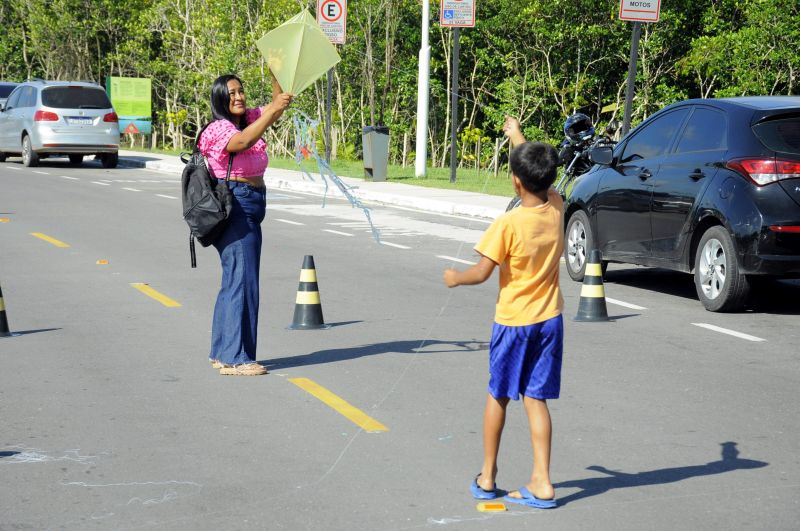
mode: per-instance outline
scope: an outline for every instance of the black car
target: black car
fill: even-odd
[[[710,311],[730,311],[742,309],[751,284],[756,277],[787,278],[800,277],[800,96],[763,97],[686,100],[666,107],[647,119],[614,147],[595,148],[590,155],[596,164],[589,172],[578,178],[565,204],[565,257],[570,278],[582,282],[589,250],[601,250],[604,269],[608,262],[630,263],[693,273],[699,301]]]

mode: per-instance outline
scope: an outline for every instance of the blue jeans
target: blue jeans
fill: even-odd
[[[222,267],[221,287],[215,304],[212,326],[211,359],[227,364],[249,363],[255,361],[256,353],[259,300],[259,273],[262,242],[261,223],[265,217],[266,193],[265,188],[256,188],[244,183],[229,181],[228,186],[232,191],[234,199],[228,226],[213,245],[219,253]]]

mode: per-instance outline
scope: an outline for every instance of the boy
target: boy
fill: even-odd
[[[488,279],[496,265],[500,265],[500,285],[490,346],[490,379],[483,426],[484,459],[481,471],[471,484],[471,492],[476,499],[496,499],[497,457],[509,399],[518,400],[521,393],[529,423],[533,450],[533,471],[529,483],[504,497],[508,502],[539,508],[555,508],[554,490],[549,475],[551,439],[551,421],[546,400],[559,397],[563,334],[562,310],[563,300],[559,285],[560,258],[563,251],[563,200],[551,186],[556,177],[558,155],[553,147],[545,144],[526,142],[516,119],[507,116],[503,129],[514,147],[510,159],[514,189],[521,199],[521,206],[497,218],[474,248],[482,256],[478,264],[462,272],[451,269],[444,271],[444,281],[448,287],[479,284]]]

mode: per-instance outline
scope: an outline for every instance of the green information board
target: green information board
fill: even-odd
[[[106,89],[113,106],[119,117],[120,131],[128,133],[140,133],[149,134],[151,130],[151,115],[152,111],[151,98],[151,80],[144,78],[114,77],[106,77]]]

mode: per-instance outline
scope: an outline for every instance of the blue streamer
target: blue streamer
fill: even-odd
[[[319,154],[315,142],[315,132],[320,122],[299,111],[295,110],[292,117],[295,133],[295,145],[296,149],[295,160],[304,176],[311,180],[315,181],[311,174],[303,168],[302,163],[307,154],[313,157],[316,161],[320,175],[325,186],[322,207],[325,208],[329,185],[328,180],[332,181],[348,200],[353,208],[361,208],[370,225],[375,242],[380,243],[380,231],[374,226],[370,213],[370,209],[351,193],[354,188],[348,185],[341,180]]]

